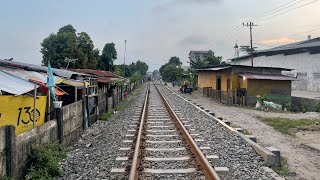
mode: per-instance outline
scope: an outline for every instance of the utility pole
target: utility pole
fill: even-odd
[[[247,24],[243,23],[243,26],[249,27],[250,31],[250,50],[251,62],[251,66],[253,66],[253,47],[252,32],[252,27],[255,26],[259,26],[257,25],[256,25],[252,22],[249,22],[245,23]]]
[[[124,57],[124,79],[125,77],[125,62],[126,48],[126,41],[125,39],[125,44]]]

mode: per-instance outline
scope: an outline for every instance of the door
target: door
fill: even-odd
[[[221,88],[221,76],[217,76],[216,79],[216,90],[219,90],[220,92]]]

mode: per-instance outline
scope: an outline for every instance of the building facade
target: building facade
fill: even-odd
[[[294,78],[282,75],[281,71],[285,70],[289,71],[289,69],[278,68],[262,67],[256,67],[237,65],[225,65],[221,66],[217,66],[209,68],[198,69],[198,84],[199,88],[206,89],[212,89],[213,93],[218,94],[212,96],[216,96],[226,102],[226,104],[239,104],[238,100],[245,96],[246,104],[251,105],[255,104],[257,99],[257,95],[262,95],[269,94],[284,96],[288,97],[291,96],[291,82]]]
[[[190,51],[189,56],[189,60],[192,61],[203,60],[207,58],[207,57],[211,55],[212,57],[214,54],[215,53],[211,50],[207,51]]]
[[[283,68],[294,69],[290,72],[282,71],[282,74],[298,78],[292,84],[292,89],[295,90],[320,91],[320,38],[315,38],[304,41],[289,44],[265,50],[258,51],[254,52],[253,64],[254,66],[273,67],[279,67]],[[231,59],[230,64],[239,65],[244,65],[251,66],[251,60],[249,55]]]

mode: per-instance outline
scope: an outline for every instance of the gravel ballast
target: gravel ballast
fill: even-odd
[[[247,144],[244,140],[237,135],[231,132],[217,122],[209,116],[193,106],[167,89],[167,88],[159,84],[158,87],[165,96],[167,100],[174,109],[180,111],[179,118],[189,121],[187,124],[192,126],[187,129],[195,129],[191,133],[196,133],[201,135],[194,139],[203,139],[203,142],[197,142],[198,146],[207,146],[211,148],[210,150],[205,150],[206,155],[219,155],[219,162],[212,162],[215,167],[225,167],[229,168],[229,174],[224,178],[231,179],[274,179],[261,168],[266,165],[261,156],[256,153],[252,147]]]

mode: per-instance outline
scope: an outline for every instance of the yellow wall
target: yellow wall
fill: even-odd
[[[198,73],[198,85],[200,88],[207,87],[211,87],[214,89],[216,89],[216,77],[219,76],[221,77],[221,90],[223,91],[227,91],[227,80],[230,76],[231,77],[230,73],[226,71],[212,72],[214,71],[203,71]],[[230,77],[230,87],[232,90],[232,80]]]
[[[198,73],[198,87],[202,88],[207,87],[212,87],[212,89],[214,84],[215,86],[215,76],[213,72],[207,71],[202,71]]]
[[[283,81],[265,80],[261,80],[245,79],[247,80],[244,80],[248,82],[247,95],[249,96],[253,96],[267,94],[271,93],[271,90],[275,89],[278,90],[284,90],[291,91],[291,81]]]
[[[247,95],[249,96],[253,96],[265,94],[270,94],[273,89],[278,90],[282,90],[291,91],[291,81],[283,81],[263,80],[259,80],[245,79],[245,80],[237,74],[232,74],[227,70],[223,71],[219,71],[217,72],[209,71],[203,71],[198,73],[198,84],[200,88],[207,87],[211,87],[216,90],[216,78],[217,76],[221,76],[221,90],[223,91],[227,91],[227,80],[229,77],[231,82],[230,86],[230,90],[234,91],[238,88],[246,88],[247,90]]]

